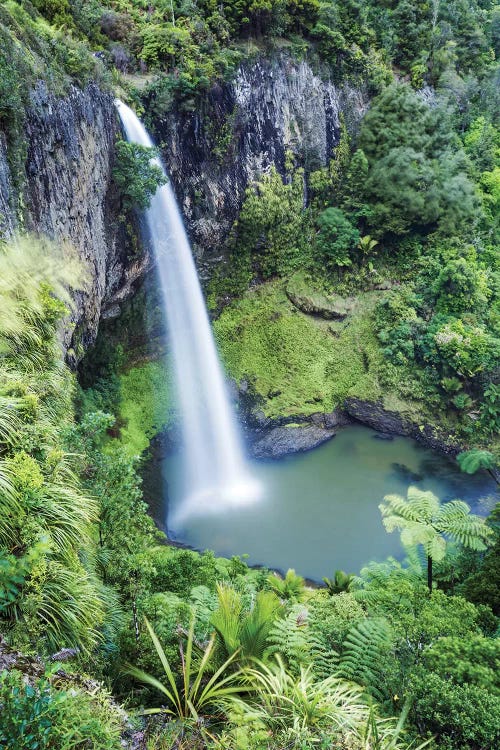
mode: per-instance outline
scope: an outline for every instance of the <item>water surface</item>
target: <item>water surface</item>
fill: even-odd
[[[388,555],[402,555],[398,533],[386,534],[378,506],[385,494],[396,493],[405,495],[410,484],[432,491],[444,500],[463,499],[479,514],[486,515],[498,499],[496,484],[485,471],[470,477],[461,473],[455,462],[427,449],[410,439],[397,437],[390,441],[374,439],[374,431],[362,426],[351,426],[340,431],[334,439],[313,451],[276,461],[254,461],[250,468],[262,487],[262,498],[255,504],[218,510],[214,503],[208,503],[202,511],[179,522],[175,520],[182,502],[182,455],[176,455],[164,460],[162,468],[168,496],[167,525],[170,537],[198,549],[211,549],[223,556],[248,554],[248,564],[262,564],[282,570],[292,567],[306,577],[318,580],[340,568],[350,572],[359,572],[360,568],[371,560],[384,560]]]

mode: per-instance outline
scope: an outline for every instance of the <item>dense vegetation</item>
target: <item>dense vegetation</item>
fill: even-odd
[[[0,747],[21,749],[120,748],[122,741],[151,750],[172,748],[390,750],[427,745],[443,750],[492,750],[500,743],[499,554],[498,510],[484,523],[460,503],[447,503],[413,488],[407,498],[387,497],[381,507],[388,530],[400,530],[408,555],[403,563],[392,559],[355,571],[325,571],[325,588],[312,588],[292,569],[282,576],[232,560],[168,546],[148,515],[142,494],[138,455],[165,420],[168,398],[156,361],[131,369],[119,348],[79,385],[65,364],[58,337],[79,279],[78,264],[55,246],[27,235],[0,246],[0,663],[6,648],[23,652],[14,669],[0,673]],[[299,154],[287,154],[285,173],[271,170],[250,186],[226,248],[229,261],[212,280],[210,299],[215,311],[231,298],[214,325],[228,368],[239,381],[244,379],[268,416],[299,415],[340,406],[348,396],[382,401],[419,424],[431,424],[470,449],[459,459],[464,472],[492,466],[499,455],[500,388],[498,212],[500,143],[497,98],[498,10],[485,0],[422,3],[337,0],[174,1],[150,3],[140,0],[17,2],[0,3],[0,126],[6,135],[11,168],[21,196],[25,154],[23,122],[30,89],[41,77],[56,94],[95,79],[131,98],[154,120],[173,107],[192,111],[210,86],[229,77],[241,61],[282,50],[307,59],[323,75],[365,86],[374,98],[356,136],[343,129],[331,163],[321,168]],[[146,205],[160,179],[147,154],[119,140],[114,175],[124,214]],[[48,666],[52,653],[72,648],[68,664]],[[332,312],[333,320],[317,319],[306,310]],[[114,701],[126,703],[131,721]]]
[[[434,581],[427,582],[426,566],[412,547],[409,560],[368,566],[358,577],[337,572],[325,589],[312,589],[292,570],[282,578],[266,570],[250,570],[240,557],[229,560],[165,546],[143,504],[136,462],[116,437],[114,415],[91,410],[100,399],[99,392],[84,394],[77,421],[73,410],[74,378],[64,365],[55,334],[69,299],[64,287],[76,278],[75,264],[60,261],[54,248],[27,237],[2,249],[0,294],[2,490],[0,581],[0,624],[10,646],[45,657],[64,646],[76,648],[70,668],[42,672],[27,662],[0,677],[0,739],[7,748],[14,735],[17,748],[117,747],[125,730],[125,717],[104,691],[81,681],[82,670],[105,681],[117,697],[158,716],[147,725],[147,748],[198,747],[251,749],[293,747],[406,748],[412,738],[436,736],[435,745],[448,750],[493,748],[499,736],[498,651],[498,527],[494,516],[486,526],[462,504],[440,504],[430,493],[412,492],[407,499],[388,498],[387,528],[403,528],[403,541],[424,545],[426,555],[434,561]],[[455,545],[441,543],[443,532],[457,541]]]

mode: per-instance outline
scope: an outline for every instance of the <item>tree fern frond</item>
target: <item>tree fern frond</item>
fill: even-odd
[[[338,670],[339,675],[346,679],[356,682],[364,687],[376,698],[380,700],[385,697],[383,687],[383,673],[388,653],[392,647],[392,633],[388,622],[384,619],[367,619],[358,623],[351,628],[343,644]]]
[[[307,635],[307,611],[302,605],[294,604],[285,618],[277,619],[269,630],[268,639],[268,647],[265,653],[266,657],[273,655],[280,655],[281,659],[287,663],[291,672],[297,674],[301,666],[309,661],[310,651],[310,646]]]

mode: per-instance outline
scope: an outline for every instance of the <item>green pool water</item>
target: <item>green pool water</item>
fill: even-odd
[[[248,554],[248,564],[261,564],[282,570],[292,567],[308,578],[319,580],[324,576],[331,576],[337,568],[356,573],[370,560],[382,560],[391,555],[402,556],[398,533],[387,534],[383,527],[378,506],[384,495],[390,493],[405,494],[410,483],[432,491],[444,500],[463,499],[479,514],[486,515],[498,499],[496,484],[485,471],[471,477],[460,472],[455,462],[424,448],[413,440],[397,437],[390,441],[375,439],[374,431],[362,426],[351,426],[340,431],[334,439],[315,450],[276,461],[251,461],[251,473],[260,484],[262,492],[259,501],[244,506],[218,509],[216,502],[178,523],[174,520],[181,506],[180,475],[182,456],[178,454],[165,459],[161,465],[168,511],[163,500],[151,509],[161,525],[166,524],[171,538],[200,550],[211,549],[223,556]]]

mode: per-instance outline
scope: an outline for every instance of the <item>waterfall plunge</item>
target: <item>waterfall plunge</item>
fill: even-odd
[[[247,474],[237,427],[233,416],[189,242],[170,182],[157,190],[146,213],[147,223],[159,273],[173,359],[185,454],[184,501],[178,517],[173,522],[178,522],[192,513],[218,511],[227,505],[238,505],[258,498],[258,486]],[[124,103],[116,101],[127,140],[150,148],[153,144],[147,132],[133,111]],[[154,161],[164,170],[159,158]]]

